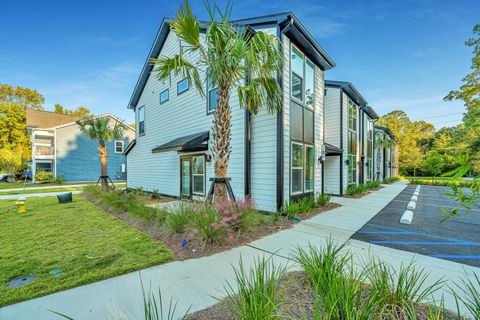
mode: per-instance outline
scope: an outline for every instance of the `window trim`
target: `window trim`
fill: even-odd
[[[315,146],[312,144],[304,144],[304,178],[303,193],[310,193],[314,192],[315,186]],[[313,172],[312,189],[308,189],[306,188],[306,184],[307,178],[306,180],[307,168],[307,148],[311,148],[313,153],[313,166],[312,170]]]
[[[114,153],[121,154],[124,152],[124,141],[122,140],[115,140],[114,143]],[[117,151],[117,143],[121,142],[119,143],[121,143],[121,147],[122,151]]]
[[[165,103],[169,101],[169,88],[166,89],[161,92],[160,91],[159,97],[160,105]],[[163,95],[166,91],[167,93],[167,99],[162,102],[162,93]]]
[[[177,96],[180,95],[185,92],[189,90],[190,88],[190,82],[188,78],[185,78],[177,82]],[[187,86],[184,90],[180,91],[179,89],[179,85],[184,82],[185,81],[187,82]]]
[[[291,44],[290,49],[290,83],[291,81],[290,88],[290,98],[301,105],[304,106],[306,102],[305,101],[305,60],[306,56],[305,55],[298,47],[293,44]],[[300,53],[302,60],[302,71],[303,75],[298,75],[295,71],[294,73],[292,65],[294,47],[298,53]],[[301,100],[293,96],[293,74],[294,74],[299,77],[302,81],[302,96],[303,100]]]
[[[206,86],[206,114],[208,115],[213,114],[216,110],[216,106],[215,109],[210,109],[210,91],[217,90],[217,106],[218,104],[218,85],[214,87],[210,88],[209,71],[208,67],[207,69],[206,76],[207,77]]]
[[[138,137],[143,136],[146,134],[145,117],[145,107],[144,105],[138,108],[138,120],[137,118],[138,126]],[[140,114],[142,110],[143,112],[143,119],[144,120],[140,121]],[[143,122],[143,132],[141,132],[141,128],[140,123]]]
[[[203,154],[201,155],[193,155],[191,158],[191,179],[192,195],[199,196],[205,196],[206,182],[206,162],[205,155]],[[202,158],[203,162],[203,174],[198,174],[194,173],[194,163],[196,158]],[[195,188],[194,177],[196,176],[202,176],[203,178],[203,183],[202,187],[203,191],[202,193],[195,192]]]
[[[302,143],[291,141],[291,150],[290,155],[291,153],[290,170],[290,177],[291,175],[290,184],[290,191],[291,195],[299,195],[304,194],[304,184],[305,176],[304,178],[305,161],[304,152],[305,154],[304,145],[303,143]],[[302,148],[302,167],[294,167],[293,164],[293,147],[294,143]],[[294,168],[296,170],[301,170],[302,172],[301,177],[302,181],[301,182],[301,186],[302,186],[300,191],[293,191],[293,172]]]

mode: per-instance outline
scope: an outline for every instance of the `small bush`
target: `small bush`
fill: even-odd
[[[64,175],[62,174],[60,175],[59,175],[55,178],[55,182],[60,184],[64,182],[65,180]]]
[[[155,189],[153,190],[151,195],[152,199],[160,199],[161,197],[160,193],[159,193],[158,189]]]
[[[392,177],[389,177],[384,179],[384,183],[387,184],[391,184],[400,180],[400,178],[396,176]]]
[[[349,196],[355,196],[364,192],[368,190],[367,189],[366,185],[361,184],[359,185],[354,184],[350,184],[347,189],[345,193]]]
[[[215,204],[215,209],[222,218],[222,222],[228,225],[232,230],[237,231],[246,231],[250,230],[254,227],[255,223],[255,218],[256,210],[254,207],[253,201],[248,198],[246,200],[234,201],[228,199],[222,202]]]
[[[285,204],[282,208],[281,213],[289,218],[293,218],[300,213],[306,213],[316,208],[321,207],[325,205],[329,202],[331,198],[331,194],[319,194],[317,193],[316,197],[312,195],[305,197],[300,198],[295,201],[291,201]]]
[[[219,243],[226,237],[228,230],[228,225],[222,221],[220,216],[213,205],[205,204],[194,207],[194,211],[192,214],[192,227],[193,225],[192,233],[204,242],[210,244],[215,243]]]
[[[35,174],[35,180],[40,183],[50,183],[54,182],[54,176],[52,172],[45,171],[41,171]]]
[[[379,182],[381,181],[371,181],[366,183],[366,188],[369,189],[375,189],[379,188],[381,183]]]
[[[283,303],[280,297],[281,293],[281,289],[279,283],[285,274],[285,268],[275,266],[271,258],[267,259],[263,256],[262,259],[255,260],[254,265],[248,273],[244,266],[241,257],[238,269],[234,268],[236,285],[232,285],[228,283],[225,289],[227,296],[226,300],[229,307],[235,314],[238,318],[243,320],[260,319],[266,320],[283,318],[281,313],[280,308]]]
[[[183,205],[173,212],[167,214],[165,221],[165,224],[168,229],[174,232],[179,232],[177,233],[183,232],[187,230],[190,222],[191,215],[191,208],[185,205]]]
[[[329,203],[331,199],[331,194],[318,194],[315,202],[315,207],[322,207]]]

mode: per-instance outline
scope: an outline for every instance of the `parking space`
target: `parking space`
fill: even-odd
[[[450,189],[444,187],[422,186],[414,214],[412,225],[400,224],[400,217],[406,209],[408,203],[417,185],[409,185],[392,201],[351,237],[354,239],[402,250],[413,252],[438,258],[445,259],[473,266],[480,267],[480,206],[475,206],[467,216],[462,215],[451,218],[441,223],[444,216],[442,208],[448,210],[457,204],[454,199],[444,194]]]

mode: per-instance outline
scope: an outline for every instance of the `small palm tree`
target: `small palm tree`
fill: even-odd
[[[78,121],[77,123],[80,127],[81,132],[91,139],[98,141],[98,146],[101,168],[101,186],[102,190],[108,190],[108,179],[107,160],[108,156],[106,142],[121,138],[123,134],[125,126],[123,122],[117,121],[112,125],[109,117],[102,117],[98,118],[88,118]]]
[[[240,106],[255,114],[264,105],[271,114],[282,109],[282,91],[278,83],[277,78],[281,70],[282,56],[276,36],[261,32],[256,32],[244,26],[236,25],[230,21],[230,4],[223,13],[216,5],[212,8],[207,2],[207,9],[210,19],[204,26],[206,35],[200,33],[200,22],[191,11],[187,0],[179,10],[176,17],[170,21],[170,29],[179,37],[180,53],[170,57],[163,56],[157,59],[151,59],[158,79],[163,80],[171,77],[172,73],[176,76],[180,74],[194,84],[202,96],[206,96],[203,89],[205,83],[201,80],[200,73],[205,73],[204,79],[214,87],[218,87],[218,98],[212,126],[213,136],[213,143],[212,152],[215,159],[214,170],[216,178],[226,178],[228,174],[228,165],[231,148],[231,118],[230,97],[233,90],[237,90]],[[215,199],[223,199],[226,195],[226,187],[222,184],[219,188],[215,188]],[[217,22],[216,14],[220,15]]]

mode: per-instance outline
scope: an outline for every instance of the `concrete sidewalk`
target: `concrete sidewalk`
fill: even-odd
[[[0,195],[0,200],[8,200],[15,199],[15,200],[22,196],[26,198],[35,197],[43,197],[56,196],[60,194],[69,193],[67,192],[72,192],[72,194],[79,194],[83,192],[80,190],[72,191],[68,191],[67,189],[67,191],[47,192],[32,193],[26,194],[22,194],[4,195]]]
[[[226,281],[234,284],[234,275],[231,265],[238,266],[238,259],[242,256],[245,266],[252,264],[255,258],[275,252],[274,260],[279,263],[286,264],[293,270],[297,266],[290,260],[296,246],[323,245],[328,237],[342,243],[348,241],[352,235],[405,188],[406,183],[401,182],[388,186],[360,199],[334,198],[335,202],[341,203],[343,206],[298,223],[294,228],[282,231],[255,241],[247,245],[225,252],[202,258],[183,261],[177,261],[61,292],[13,305],[0,309],[0,319],[28,319],[34,317],[39,320],[48,319],[61,319],[47,310],[55,310],[77,319],[143,319],[143,301],[141,279],[146,288],[151,288],[155,293],[160,287],[164,302],[168,304],[170,297],[177,301],[179,314],[191,307],[191,312],[203,309],[217,302],[214,297],[222,298]],[[395,265],[416,259],[416,263],[432,273],[431,282],[441,277],[458,283],[458,277],[463,274],[463,267],[467,273],[478,269],[447,261],[374,245],[351,239],[347,245],[355,255],[356,261],[360,266],[370,254]],[[444,292],[439,292],[436,298],[444,293],[446,308],[455,309],[453,297]]]

